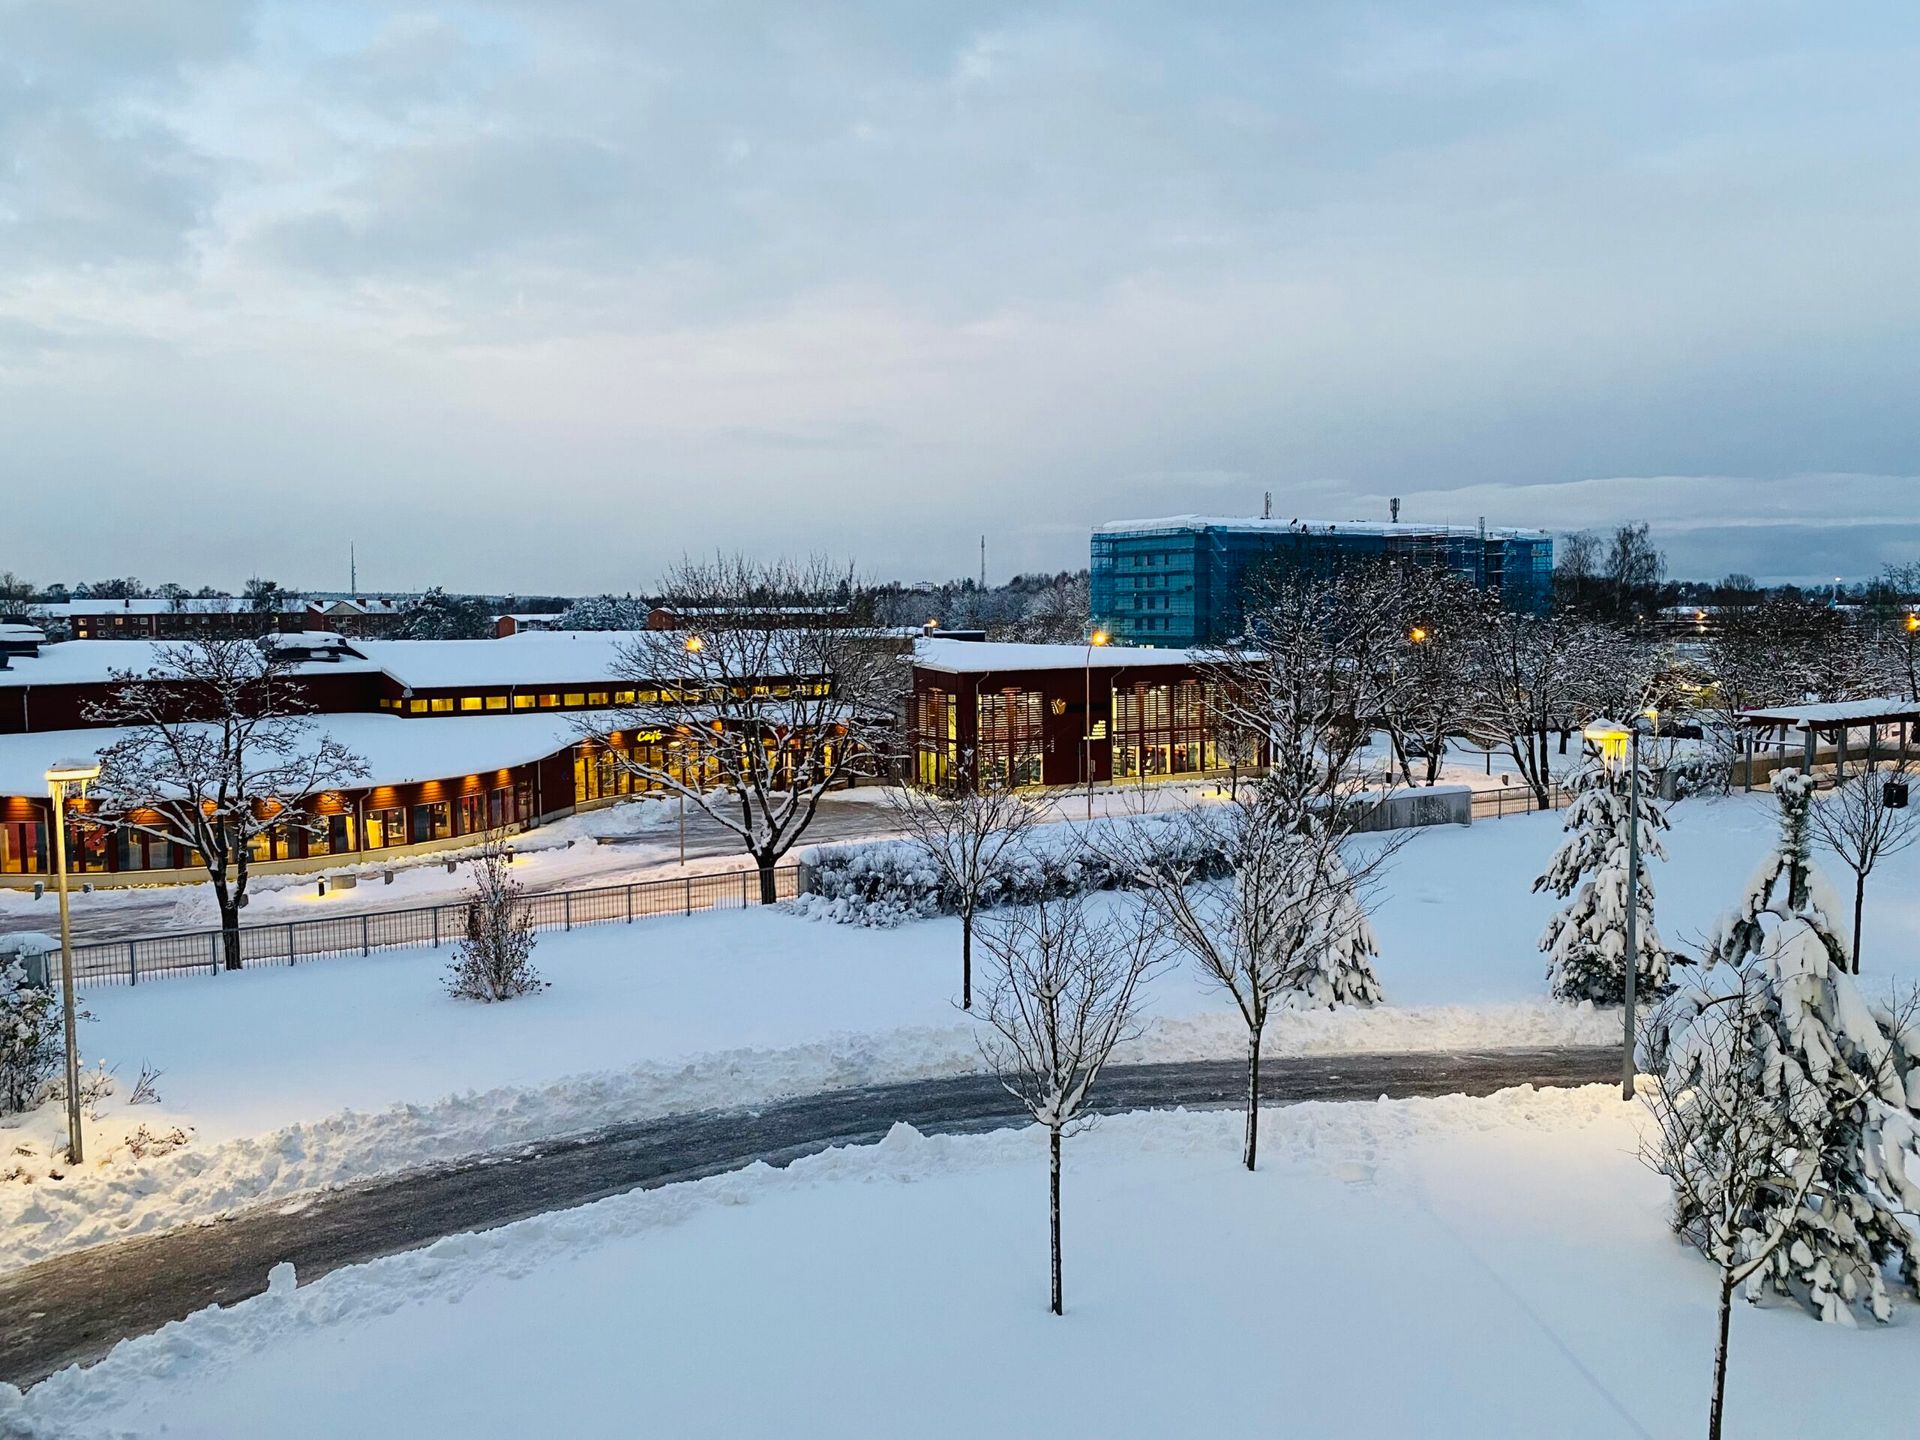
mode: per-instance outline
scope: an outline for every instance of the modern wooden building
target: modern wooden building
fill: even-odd
[[[987,775],[1017,786],[1065,786],[1203,776],[1256,769],[1265,759],[1259,749],[1235,741],[1222,715],[1218,685],[1202,659],[1189,651],[1101,646],[1003,644],[932,638],[919,641],[914,651],[910,735],[914,780],[928,786]]]

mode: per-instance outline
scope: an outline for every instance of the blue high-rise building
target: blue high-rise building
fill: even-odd
[[[1513,610],[1541,614],[1551,606],[1552,538],[1546,531],[1484,527],[1175,516],[1163,519],[1107,523],[1093,532],[1091,552],[1091,603],[1094,620],[1126,644],[1176,647],[1216,644],[1237,637],[1243,626],[1243,588],[1248,571],[1268,564],[1328,573],[1342,564],[1382,558],[1443,567],[1466,578]]]

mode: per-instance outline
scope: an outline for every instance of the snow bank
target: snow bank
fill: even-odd
[[[403,1103],[375,1112],[347,1111],[220,1144],[142,1160],[107,1144],[88,1168],[57,1183],[0,1186],[0,1225],[10,1237],[0,1273],[67,1251],[192,1223],[306,1192],[347,1185],[408,1169],[675,1113],[748,1107],[803,1093],[982,1072],[984,1067],[971,1026],[957,1025],[844,1035],[785,1049],[745,1049],[570,1077],[549,1085],[469,1091],[428,1104]],[[1537,1005],[1288,1012],[1272,1021],[1262,1049],[1266,1055],[1364,1053],[1614,1043],[1618,1018],[1584,1007]],[[1246,1034],[1236,1014],[1219,1010],[1163,1018],[1114,1057],[1117,1064],[1240,1058]]]

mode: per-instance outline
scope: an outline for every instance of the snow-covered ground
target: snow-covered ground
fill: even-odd
[[[938,919],[884,932],[806,921],[777,909],[662,919],[542,937],[536,958],[552,989],[500,1007],[452,1001],[440,989],[446,954],[420,950],[90,991],[84,1049],[130,1082],[145,1063],[161,1070],[159,1106],[104,1102],[83,1172],[49,1180],[62,1122],[50,1107],[0,1135],[35,1152],[15,1161],[36,1183],[0,1183],[0,1219],[11,1239],[0,1269],[82,1244],[167,1226],[302,1190],[622,1120],[834,1086],[953,1073],[978,1067],[970,1022],[957,1010],[958,922]],[[1528,889],[1561,835],[1557,814],[1422,832],[1396,859],[1375,916],[1386,1006],[1285,1016],[1268,1031],[1271,1052],[1402,1050],[1615,1041],[1618,1015],[1549,1002],[1536,940],[1555,902]],[[1736,895],[1774,833],[1769,798],[1690,801],[1674,809],[1673,863],[1653,868],[1668,940],[1696,937]],[[1148,992],[1152,1028],[1129,1058],[1234,1057],[1244,1041],[1232,1008],[1183,969],[1156,978]],[[1920,847],[1876,875],[1868,910],[1868,986],[1894,974],[1920,977]],[[158,1134],[177,1124],[193,1134],[185,1151],[139,1161],[120,1142],[139,1124]]]
[[[1289,1108],[1265,1116],[1262,1171],[1237,1168],[1237,1116],[1172,1112],[1112,1118],[1068,1142],[1065,1187],[1065,1318],[1046,1314],[1045,1143],[1037,1130],[925,1138],[902,1126],[883,1143],[603,1201],[293,1284],[124,1343],[96,1367],[57,1374],[22,1398],[0,1393],[0,1430],[42,1440],[78,1434],[317,1437],[351,1434],[457,1434],[479,1440],[534,1434],[1044,1436],[1244,1435],[1605,1437],[1694,1435],[1704,1429],[1714,1334],[1715,1272],[1666,1231],[1664,1184],[1634,1159],[1639,1112],[1604,1086],[1585,1090]],[[1902,1302],[1888,1327],[1828,1327],[1772,1300],[1734,1314],[1728,1432],[1750,1440],[1826,1433],[1892,1437],[1914,1433],[1920,1311]]]

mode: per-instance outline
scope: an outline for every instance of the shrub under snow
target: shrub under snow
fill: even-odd
[[[17,959],[0,966],[0,1114],[19,1113],[34,1107],[42,1097],[44,1088],[64,1064],[63,1024],[58,995],[49,987],[29,984],[24,966]]]
[[[1033,903],[1122,886],[1128,880],[1116,869],[1102,831],[1115,826],[1133,827],[1163,850],[1169,862],[1193,869],[1196,878],[1214,878],[1227,872],[1225,854],[1205,835],[1171,815],[1099,821],[1088,827],[1054,827],[1027,836],[1002,855],[982,889],[982,907]],[[802,914],[839,923],[888,928],[913,920],[958,913],[959,899],[921,845],[907,840],[814,848],[803,857],[807,892],[791,905]]]

